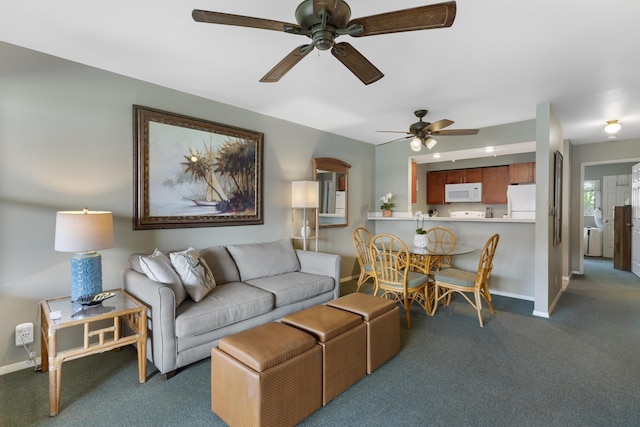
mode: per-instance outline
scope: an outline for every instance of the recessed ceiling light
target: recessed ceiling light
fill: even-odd
[[[491,147],[487,147],[483,148],[483,151],[486,152],[494,152],[495,150],[495,148],[490,146]]]
[[[439,158],[441,157],[440,153],[436,153],[432,156],[435,158]]]

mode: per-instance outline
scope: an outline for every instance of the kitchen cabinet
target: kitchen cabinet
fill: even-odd
[[[427,186],[426,203],[429,204],[445,204],[445,185],[447,177],[447,171],[441,171],[439,172],[427,172],[427,181],[426,188]]]
[[[507,190],[510,179],[510,166],[498,166],[496,167],[487,167],[482,170],[483,196],[483,203],[488,204],[507,204]]]
[[[472,169],[451,170],[446,172],[446,184],[467,183],[482,182],[482,176],[483,168],[476,168]]]
[[[510,184],[524,184],[535,183],[535,176],[536,166],[535,162],[526,162],[524,163],[518,163],[509,165]]]

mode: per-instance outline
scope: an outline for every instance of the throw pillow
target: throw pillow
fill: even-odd
[[[239,270],[241,280],[245,281],[257,278],[273,276],[291,272],[295,272],[300,270],[300,264],[294,248],[291,239],[283,239],[277,241],[258,243],[231,245],[227,246],[227,249],[232,256]]]
[[[175,301],[176,307],[186,299],[187,294],[180,277],[174,269],[170,260],[165,254],[156,248],[152,255],[141,255],[138,257],[140,266],[145,275],[150,279],[160,283],[166,284],[171,288],[175,295]]]
[[[214,277],[209,267],[196,249],[191,247],[184,251],[170,253],[171,262],[181,279],[186,291],[195,302],[201,301],[216,285]]]

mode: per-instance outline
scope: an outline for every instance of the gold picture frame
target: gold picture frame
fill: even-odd
[[[134,105],[134,203],[133,230],[152,229],[251,225],[263,224],[263,143],[264,137],[262,133],[145,107]]]

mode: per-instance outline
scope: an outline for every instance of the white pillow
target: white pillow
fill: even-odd
[[[180,277],[174,269],[169,258],[162,252],[156,248],[152,255],[139,255],[140,267],[146,276],[150,279],[160,283],[167,284],[173,291],[175,295],[175,299],[176,307],[187,298],[187,294]]]
[[[170,252],[171,263],[179,275],[186,291],[195,302],[201,301],[216,285],[214,277],[209,267],[196,249],[191,247],[186,250],[179,252]]]

